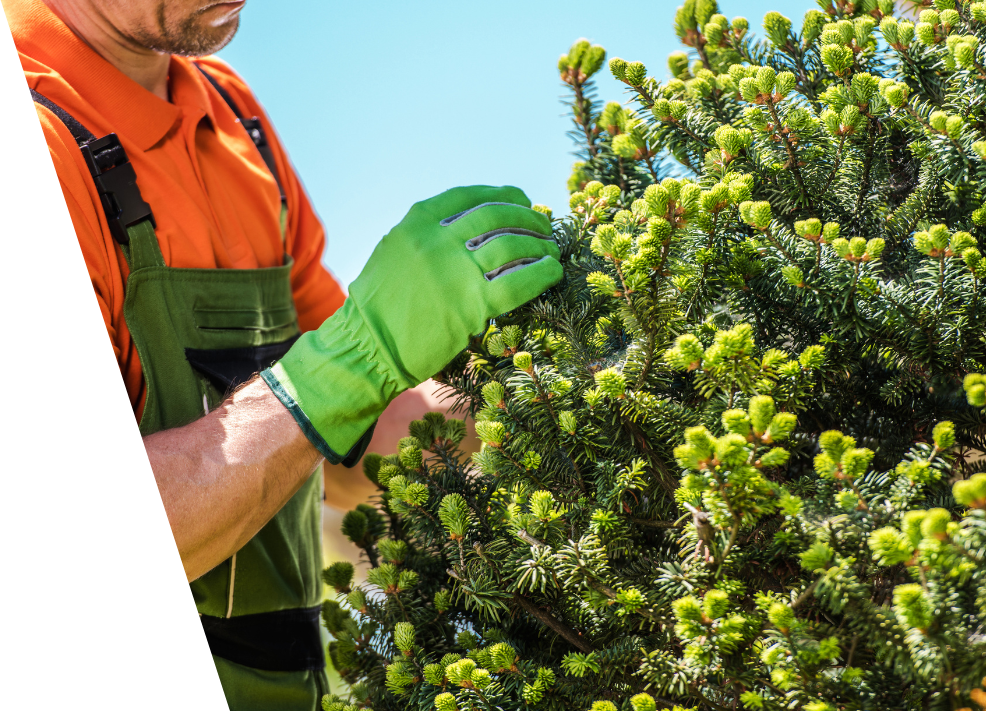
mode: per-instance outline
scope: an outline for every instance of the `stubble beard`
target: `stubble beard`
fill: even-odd
[[[230,21],[218,26],[209,25],[204,22],[199,11],[175,20],[168,18],[163,1],[158,9],[156,26],[153,30],[142,28],[134,31],[131,38],[134,42],[148,49],[162,53],[190,57],[197,57],[212,54],[224,48],[232,39],[238,29],[239,15],[235,15]]]

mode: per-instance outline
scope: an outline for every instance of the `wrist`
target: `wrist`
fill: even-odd
[[[261,377],[280,402],[291,414],[303,433],[326,459],[333,464],[358,459],[368,439],[368,435],[375,422],[392,399],[409,386],[393,376],[393,365],[367,328],[354,303],[350,299],[318,329],[304,334],[278,363],[261,373]]]

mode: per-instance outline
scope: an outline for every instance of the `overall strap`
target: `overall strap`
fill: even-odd
[[[258,117],[245,118],[242,112],[229,93],[222,87],[220,83],[199,64],[192,62],[220,95],[246,130],[276,182],[280,192],[281,204],[280,224],[283,241],[286,229],[287,207],[287,199],[281,182],[272,150],[268,142],[262,125]]]
[[[165,266],[154,230],[155,224],[151,209],[141,196],[134,169],[116,134],[112,133],[102,138],[98,138],[69,113],[46,97],[32,89],[32,100],[46,108],[59,118],[72,134],[80,148],[99,195],[111,234],[120,245],[131,271],[152,266]]]

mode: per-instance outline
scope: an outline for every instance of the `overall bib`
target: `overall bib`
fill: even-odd
[[[137,348],[148,391],[139,429],[142,435],[189,424],[220,404],[232,388],[279,359],[300,335],[290,285],[291,258],[286,255],[284,266],[256,269],[187,269],[166,267],[156,235],[151,210],[139,195],[134,171],[114,133],[98,140],[69,114],[35,91],[34,100],[52,110],[68,127],[80,145],[100,193],[114,237],[119,242],[130,269],[124,303],[124,318]],[[231,711],[314,711],[328,688],[319,624],[322,583],[321,522],[322,483],[321,467],[244,548],[190,585]],[[277,179],[272,157],[257,119],[243,119],[243,123]],[[227,94],[206,74],[241,120],[238,109]],[[361,452],[352,452],[345,463],[352,465]],[[282,239],[287,214],[282,202]]]

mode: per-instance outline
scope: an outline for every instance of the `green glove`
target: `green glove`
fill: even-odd
[[[381,240],[352,286],[346,303],[318,329],[304,334],[278,363],[260,375],[290,411],[308,438],[331,463],[358,458],[361,452],[349,452],[358,444],[394,396],[436,374],[465,348],[471,335],[483,332],[489,320],[534,298],[559,281],[563,273],[548,217],[531,209],[528,198],[517,187],[459,187],[414,205],[399,225]]]

